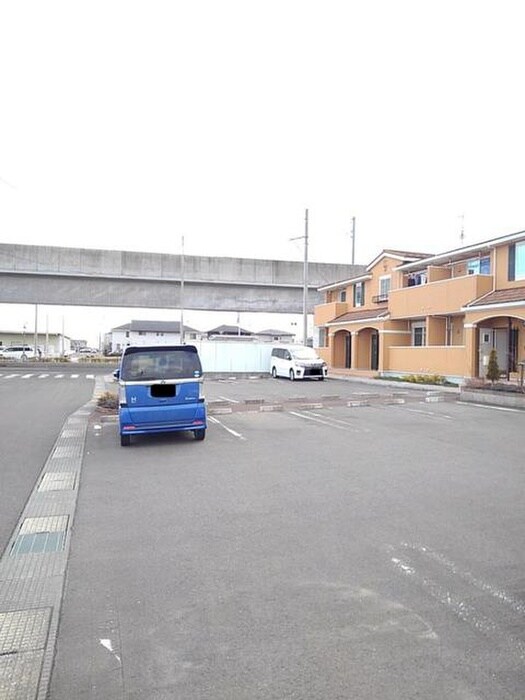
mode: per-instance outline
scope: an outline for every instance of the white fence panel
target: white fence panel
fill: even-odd
[[[197,347],[204,372],[269,372],[271,355],[273,344],[261,342],[252,343],[237,341],[194,341],[193,344]]]

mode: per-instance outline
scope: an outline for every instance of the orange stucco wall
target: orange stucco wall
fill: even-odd
[[[314,310],[314,325],[319,327],[324,325],[339,316],[345,313],[350,309],[346,302],[332,302],[319,305],[316,306]]]
[[[390,347],[388,371],[420,374],[432,374],[462,376],[468,376],[466,361],[467,356],[464,346],[432,347]]]
[[[390,293],[389,307],[392,317],[420,318],[434,314],[444,314],[457,313],[463,305],[492,290],[493,286],[493,278],[489,275],[468,275],[463,277],[438,281],[422,285],[395,290]]]
[[[510,281],[508,279],[508,268],[509,246],[499,246],[495,251],[496,265],[495,263],[496,285],[496,289],[503,289],[517,287],[525,287],[525,279]]]

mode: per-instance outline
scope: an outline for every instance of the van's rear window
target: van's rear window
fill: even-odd
[[[120,378],[124,381],[131,381],[191,378],[197,378],[201,376],[202,370],[199,357],[196,351],[182,348],[171,348],[169,349],[155,349],[135,350],[125,353],[122,362]]]

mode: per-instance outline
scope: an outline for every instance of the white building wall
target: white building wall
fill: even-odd
[[[180,333],[152,332],[144,332],[116,330],[111,332],[111,351],[114,352],[120,351],[129,345],[139,346],[154,345],[175,345],[180,344]]]
[[[204,372],[270,372],[270,358],[273,345],[265,342],[245,342],[212,340],[212,341],[204,340],[190,343],[197,347]]]

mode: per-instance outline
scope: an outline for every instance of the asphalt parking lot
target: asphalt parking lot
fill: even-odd
[[[525,686],[525,571],[522,448],[523,414],[458,404],[455,399],[427,402],[425,392],[410,392],[410,400],[390,403],[386,386],[383,401],[347,405],[359,387],[350,382],[305,382],[238,380],[205,382],[209,401],[248,405],[249,409],[211,415],[207,439],[199,444],[189,435],[162,435],[137,439],[129,449],[119,447],[115,423],[92,424],[88,435],[50,697],[54,700],[75,698],[176,698],[192,699],[344,698],[519,699]],[[314,399],[336,394],[345,398],[315,409],[282,400],[295,394]],[[281,398],[282,410],[264,411],[245,399],[263,399],[272,406]]]

